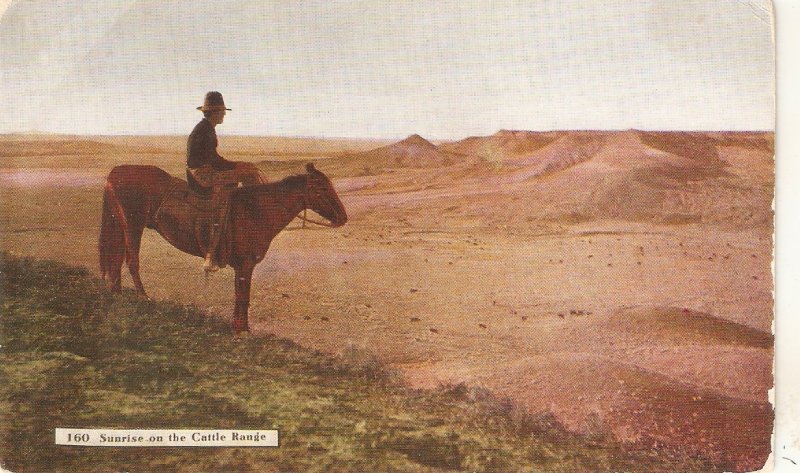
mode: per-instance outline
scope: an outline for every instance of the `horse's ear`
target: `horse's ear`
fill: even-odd
[[[317,171],[313,164],[314,163],[307,163],[306,168],[307,172],[310,173],[315,172]]]

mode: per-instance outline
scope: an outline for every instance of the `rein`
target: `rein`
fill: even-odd
[[[333,228],[332,224],[326,222],[314,220],[306,217],[306,209],[304,209],[302,213],[295,216],[295,218],[299,219],[303,221],[302,228],[306,228],[305,222],[307,222],[326,227]]]

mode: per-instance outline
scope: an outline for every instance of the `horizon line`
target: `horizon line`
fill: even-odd
[[[233,138],[241,137],[264,138],[307,139],[337,140],[384,141],[388,140],[403,139],[416,135],[428,139],[437,141],[460,140],[472,137],[484,137],[503,132],[519,132],[542,133],[567,132],[625,132],[632,131],[666,133],[775,133],[775,129],[704,129],[700,128],[670,129],[628,128],[599,128],[595,129],[587,128],[538,129],[517,129],[501,128],[490,134],[469,134],[459,138],[427,136],[418,132],[405,135],[397,135],[381,137],[336,136],[316,135],[263,134],[241,133],[229,134],[222,132],[221,136]],[[82,137],[189,137],[186,133],[96,133],[55,132],[35,130],[30,131],[8,132],[0,132],[0,136],[58,136],[67,137],[71,136]]]

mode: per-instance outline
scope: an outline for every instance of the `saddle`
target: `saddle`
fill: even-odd
[[[153,217],[154,228],[166,239],[175,246],[190,253],[201,256],[205,255],[210,244],[211,228],[214,219],[215,211],[209,196],[199,194],[190,189],[186,181],[173,176],[169,186],[162,198],[160,204]],[[228,265],[231,247],[230,215],[226,208],[220,223],[222,232],[215,257],[216,262],[221,266]]]

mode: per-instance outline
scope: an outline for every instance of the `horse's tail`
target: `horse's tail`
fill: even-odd
[[[126,224],[118,219],[124,217],[124,212],[116,213],[115,209],[119,204],[110,178],[106,183],[104,192],[101,224],[99,240],[99,260],[101,277],[105,279],[107,275],[114,279],[119,278],[119,272],[126,255],[126,249],[123,224]]]

